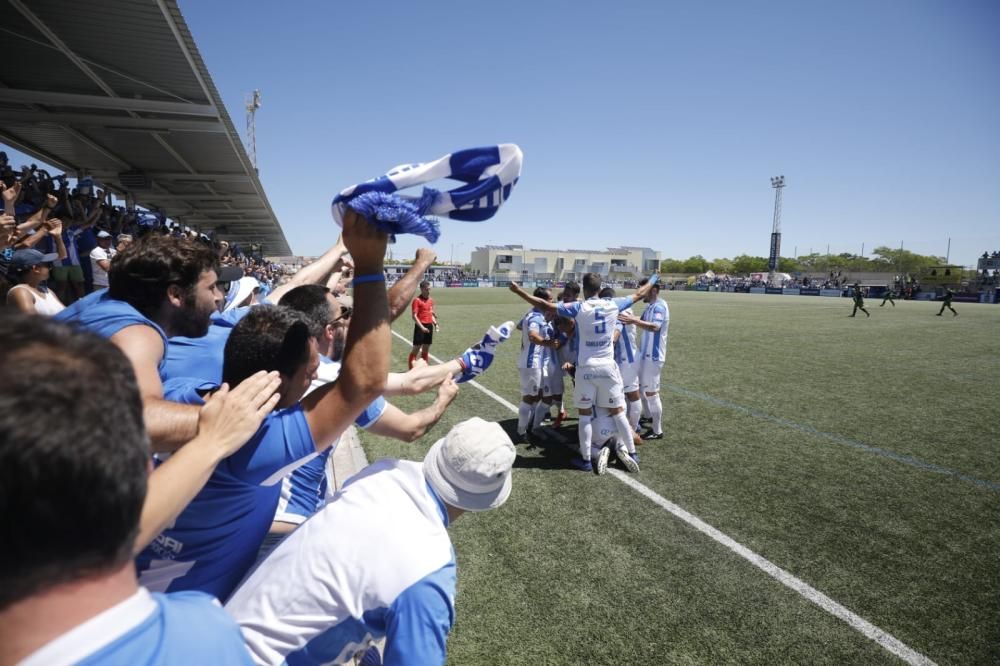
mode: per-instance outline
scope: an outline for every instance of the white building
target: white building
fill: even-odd
[[[489,245],[478,247],[472,252],[470,264],[472,270],[493,278],[519,280],[526,279],[551,280],[555,281],[580,280],[585,273],[592,272],[599,274],[610,280],[624,280],[640,278],[658,270],[661,262],[660,252],[644,247],[621,246],[602,251],[590,250],[553,250],[526,248],[522,245]]]

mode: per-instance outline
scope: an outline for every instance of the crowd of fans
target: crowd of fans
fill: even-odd
[[[286,267],[265,260],[258,243],[246,247],[229,243],[212,232],[206,234],[174,222],[159,214],[140,210],[128,205],[115,205],[110,194],[100,190],[90,178],[79,179],[73,187],[65,175],[52,175],[34,165],[13,169],[4,153],[0,153],[0,194],[4,203],[0,224],[0,296],[10,305],[26,309],[36,302],[44,303],[50,314],[94,291],[108,287],[107,274],[113,257],[137,240],[152,235],[188,238],[211,249],[223,266],[238,266],[246,277],[257,282],[251,287],[263,297],[286,279]]]
[[[464,512],[494,509],[508,497],[515,448],[499,426],[475,418],[460,423],[434,445],[422,462],[376,462],[335,495],[330,454],[351,424],[409,442],[424,436],[456,398],[459,385],[489,368],[494,347],[506,337],[491,330],[460,357],[432,366],[417,363],[408,373],[390,374],[391,321],[405,311],[436,255],[421,248],[409,270],[387,289],[383,263],[388,237],[355,214],[345,219],[342,238],[320,257],[290,275],[258,252],[111,205],[101,192],[82,182],[73,188],[30,167],[3,181],[3,266],[13,307],[0,313],[0,503],[14,539],[4,547],[0,579],[0,642],[10,663],[220,663],[347,662],[444,664],[447,636],[454,622],[455,558],[446,528]],[[435,392],[432,404],[411,413],[395,408],[386,397]],[[66,270],[65,305],[46,284],[57,267],[80,268],[80,281]],[[356,547],[344,548],[343,533],[349,533]],[[353,275],[353,301],[344,282]],[[370,642],[384,637],[381,651]]]

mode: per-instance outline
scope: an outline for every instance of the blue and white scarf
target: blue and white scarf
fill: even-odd
[[[344,214],[348,206],[368,219],[381,230],[389,234],[410,233],[420,235],[434,244],[440,236],[439,223],[431,215],[444,216],[456,220],[477,222],[490,219],[508,198],[520,175],[523,156],[518,145],[508,143],[458,151],[427,163],[401,165],[390,170],[386,175],[346,188],[332,201],[332,213],[337,224],[342,226]],[[400,190],[446,178],[456,180],[465,184],[445,192],[424,187],[421,196],[398,194]]]

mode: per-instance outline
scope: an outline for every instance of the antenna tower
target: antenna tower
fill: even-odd
[[[251,163],[255,171],[257,171],[257,163],[255,133],[255,117],[256,111],[261,105],[261,94],[259,89],[255,89],[252,94],[247,94],[245,98],[246,120],[247,148]]]

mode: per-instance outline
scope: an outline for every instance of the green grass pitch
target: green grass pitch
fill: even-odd
[[[733,294],[665,292],[671,311],[668,359],[663,373],[664,440],[643,445],[638,481],[939,664],[997,663],[1000,658],[1000,468],[997,384],[1000,379],[1000,306],[955,304],[960,316],[935,317],[939,303],[898,301],[895,308],[868,300],[872,318],[850,318],[850,299]],[[534,448],[519,443],[512,497],[499,511],[462,517],[451,529],[459,565],[457,622],[449,643],[450,663],[463,664],[866,664],[901,663],[892,653],[610,476],[598,477],[568,468],[569,450],[555,442]],[[492,324],[521,317],[528,307],[505,289],[438,289],[433,292],[441,325],[430,352],[443,360],[459,354]],[[511,426],[516,414],[467,384],[440,423],[418,443],[408,444],[361,434],[368,458],[395,457],[418,459],[454,422],[476,415]],[[513,403],[518,403],[517,337],[505,343],[480,384]],[[393,369],[404,371],[409,344],[393,338]],[[392,401],[407,411],[429,404],[431,395]],[[409,340],[413,325],[406,312],[393,328]],[[562,432],[575,439],[575,419]]]

